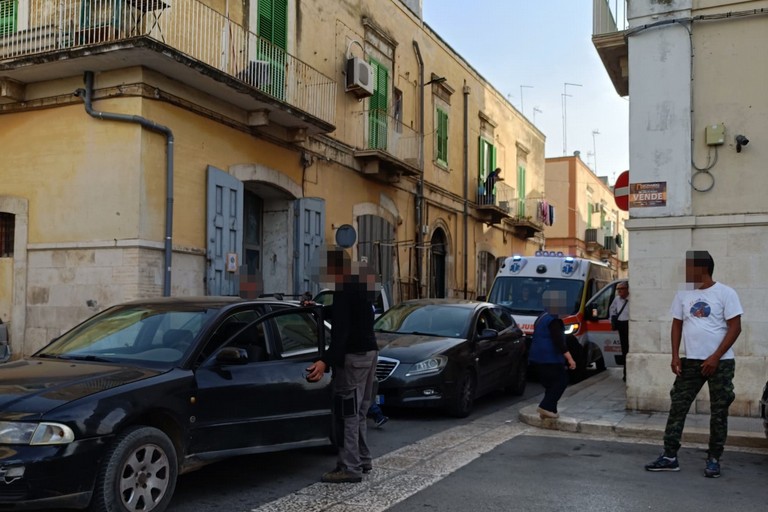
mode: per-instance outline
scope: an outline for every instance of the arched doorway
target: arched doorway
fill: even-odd
[[[477,256],[476,296],[487,296],[490,289],[497,270],[497,261],[492,253],[485,251],[480,251]]]
[[[429,287],[428,296],[436,298],[446,298],[446,269],[447,239],[445,233],[441,228],[435,229],[430,242],[430,262]]]

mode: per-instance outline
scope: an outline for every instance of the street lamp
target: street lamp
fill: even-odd
[[[520,93],[521,101],[520,110],[523,115],[525,115],[524,113],[523,94],[523,88],[533,88],[533,86],[525,85],[520,85]]]
[[[592,132],[593,144],[594,166],[594,172],[596,175],[598,171],[597,166],[597,157],[595,140],[595,136],[600,134],[600,133],[598,129],[594,129]]]
[[[562,95],[562,106],[563,134],[563,156],[567,155],[567,100],[566,98],[571,95],[567,95],[567,86],[571,86],[582,87],[582,84],[571,83],[565,82]]]

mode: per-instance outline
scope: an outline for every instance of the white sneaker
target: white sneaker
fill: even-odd
[[[549,411],[540,407],[537,407],[537,411],[539,414],[541,419],[554,419],[559,418],[559,414],[551,411]]]

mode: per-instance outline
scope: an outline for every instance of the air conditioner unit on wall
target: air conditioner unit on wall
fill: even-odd
[[[359,98],[369,97],[373,95],[374,87],[374,79],[372,66],[360,58],[354,57],[347,60],[346,73],[346,91],[351,92]]]

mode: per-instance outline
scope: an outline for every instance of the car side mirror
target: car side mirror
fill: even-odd
[[[482,330],[477,339],[478,341],[489,340],[494,339],[498,337],[498,331],[497,331],[493,329],[487,328]]]
[[[216,361],[220,363],[231,364],[245,364],[250,360],[247,352],[245,349],[236,347],[224,347],[216,354]]]

